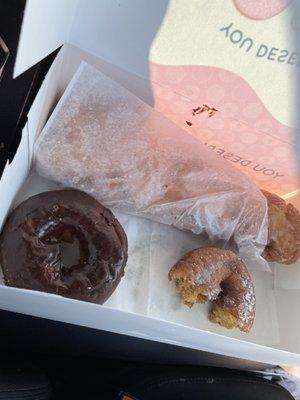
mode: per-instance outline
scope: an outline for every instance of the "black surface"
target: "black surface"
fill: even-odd
[[[13,152],[11,147],[14,140],[16,125],[18,122],[23,102],[27,94],[32,77],[32,73],[28,77],[24,75],[16,81],[12,81],[13,70],[19,37],[26,0],[0,0],[0,36],[6,45],[9,51],[9,55],[2,73],[0,84],[0,124],[1,128],[0,135],[0,177],[9,155],[10,150],[13,157]],[[17,148],[20,135],[17,135],[15,144],[12,146]]]
[[[0,311],[0,349],[24,353],[31,352],[49,354],[56,354],[60,356],[84,356],[97,357],[154,363],[180,364],[209,365],[242,369],[262,369],[270,365],[204,352],[133,337],[49,320],[4,311]]]
[[[50,387],[50,383],[43,371],[27,362],[14,361],[9,357],[3,357],[2,355],[0,363],[0,400],[16,400],[20,399],[33,400],[46,400],[50,399],[51,390]]]
[[[31,356],[31,364],[14,358],[7,362],[2,358],[0,365],[0,399],[33,399],[37,400],[48,399],[51,390],[53,400],[80,399],[89,400],[98,399],[114,400],[122,398],[121,393],[126,393],[132,398],[142,400],[171,400],[175,399],[188,400],[192,399],[207,400],[223,399],[234,400],[263,400],[267,398],[274,400],[292,400],[293,398],[287,391],[276,383],[256,376],[252,373],[215,368],[184,366],[155,365],[128,362],[92,357],[64,357],[56,355],[40,355]]]
[[[143,400],[171,400],[175,399],[187,400],[191,399],[216,400],[224,399],[233,400],[264,400],[267,398],[274,400],[292,400],[293,398],[287,390],[283,388],[276,383],[257,377],[252,374],[238,371],[212,368],[179,366],[175,367],[165,366],[135,366],[120,373],[116,369],[114,374],[106,377],[106,386],[111,385],[112,398],[116,398],[118,388],[135,398]],[[91,398],[96,399],[96,396]]]

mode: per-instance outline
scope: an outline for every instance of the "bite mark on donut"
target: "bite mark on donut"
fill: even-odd
[[[230,251],[216,248],[203,248],[194,250],[188,253],[173,266],[169,273],[169,279],[175,282],[176,290],[181,296],[184,303],[190,307],[197,303],[204,303],[207,301],[212,301],[212,307],[209,317],[210,321],[221,325],[229,329],[236,327],[245,332],[249,332],[253,324],[255,313],[255,294],[252,281],[246,267],[240,258],[234,253]]]
[[[223,309],[217,305],[213,305],[212,309],[209,315],[209,320],[212,322],[220,324],[222,326],[226,327],[227,329],[231,329],[239,326],[238,318],[230,312]]]

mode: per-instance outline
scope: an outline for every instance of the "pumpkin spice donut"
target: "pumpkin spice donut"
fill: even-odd
[[[267,200],[268,206],[268,217],[269,221],[268,226],[268,241],[262,256],[268,261],[289,265],[294,263],[300,258],[300,213],[293,205],[288,203],[277,195],[270,193],[266,191],[262,191]]]
[[[186,305],[191,306],[196,303],[204,303],[208,300],[213,302],[211,311],[209,317],[210,321],[217,323],[229,329],[236,327],[245,332],[249,332],[253,324],[255,313],[255,307],[256,299],[252,280],[245,265],[239,257],[231,251],[217,248],[208,247],[194,250],[188,253],[175,264],[171,269],[169,273],[169,279],[174,281],[177,289]]]

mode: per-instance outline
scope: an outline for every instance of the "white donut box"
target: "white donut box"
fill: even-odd
[[[3,224],[30,170],[34,139],[38,136],[58,100],[82,61],[86,61],[103,71],[146,102],[151,103],[151,87],[148,74],[148,64],[153,42],[159,38],[164,18],[168,18],[168,28],[173,36],[182,29],[172,23],[175,14],[182,11],[182,23],[192,39],[205,30],[204,26],[194,33],[195,23],[188,19],[197,16],[206,5],[217,7],[218,0],[193,0],[186,2],[178,0],[27,0],[15,69],[16,77],[55,50],[62,46],[52,65],[28,114],[28,121],[23,131],[21,143],[11,164],[7,164],[0,182],[0,223]],[[98,331],[121,335],[124,340],[128,340],[128,352],[132,357],[139,351],[134,340],[143,339],[145,355],[150,347],[156,359],[166,359],[168,353],[177,355],[181,362],[215,365],[248,369],[261,368],[272,365],[300,365],[300,321],[299,317],[300,291],[300,264],[289,267],[274,266],[273,290],[278,338],[276,343],[248,341],[246,334],[241,338],[231,337],[230,333],[208,331],[166,320],[158,319],[113,308],[91,304],[44,293],[13,288],[0,285],[0,309],[94,329]],[[184,48],[175,49],[188,64],[200,62],[191,53],[191,49],[188,45],[184,54]],[[238,53],[231,61],[239,73]],[[224,12],[224,21],[231,21],[226,6]],[[191,7],[186,15],[183,7]],[[155,54],[159,54],[159,45],[155,50]],[[233,10],[232,21],[237,17]]]

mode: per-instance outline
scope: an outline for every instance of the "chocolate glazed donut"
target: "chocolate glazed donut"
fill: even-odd
[[[10,215],[4,227],[0,240],[0,260],[6,285],[29,289],[49,292],[72,298],[103,304],[113,292],[124,274],[124,270],[127,260],[127,239],[124,230],[112,213],[93,198],[82,192],[74,190],[62,190],[42,193],[32,197],[20,204]]]

